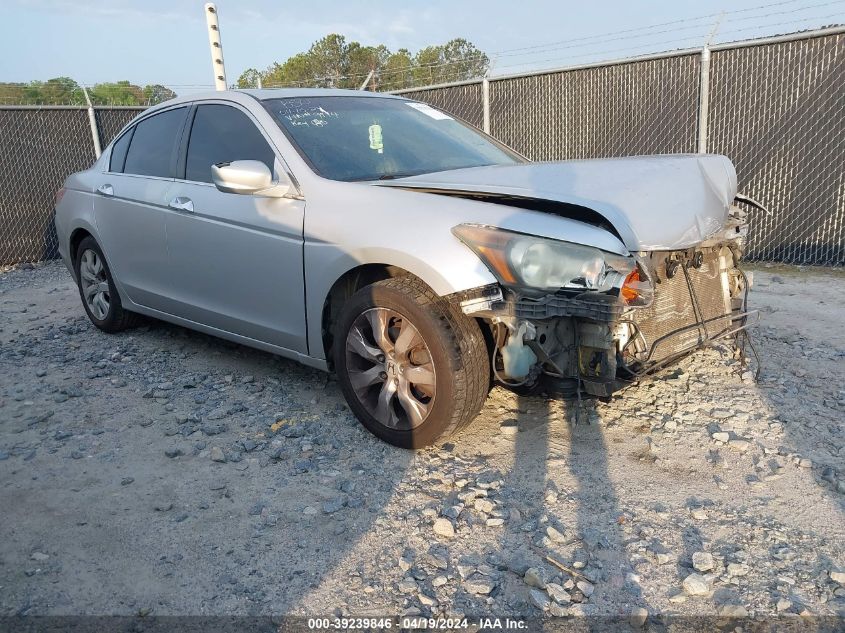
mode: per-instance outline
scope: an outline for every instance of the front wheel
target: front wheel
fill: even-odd
[[[442,300],[418,279],[408,276],[379,281],[357,292],[344,306],[337,321],[335,331],[334,360],[342,390],[352,410],[365,427],[375,435],[393,445],[405,448],[420,448],[444,439],[472,421],[480,410],[487,396],[490,377],[485,341],[477,323],[454,306]]]

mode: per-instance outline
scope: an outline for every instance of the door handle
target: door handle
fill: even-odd
[[[191,199],[186,197],[175,197],[169,202],[168,206],[173,209],[186,212],[193,212],[194,208],[193,203]]]
[[[97,188],[97,192],[105,196],[114,196],[114,191],[112,185],[108,184],[103,184]]]

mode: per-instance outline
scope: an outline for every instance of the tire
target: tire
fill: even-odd
[[[93,324],[100,329],[109,333],[115,333],[137,325],[140,317],[136,314],[128,311],[123,308],[111,273],[102,251],[96,241],[90,236],[83,239],[79,245],[75,258],[75,272],[81,300],[86,313]],[[103,292],[108,308],[101,313],[95,314],[95,310],[100,310],[103,305],[99,303],[89,307],[89,302],[86,298],[86,286],[83,274],[90,278],[91,272],[87,267],[90,256],[87,252],[92,252],[100,263],[101,267],[97,278],[108,285],[108,292]]]
[[[395,446],[409,449],[425,447],[444,440],[470,423],[479,413],[489,392],[490,374],[486,344],[478,324],[455,306],[443,300],[417,278],[406,276],[379,281],[360,290],[347,301],[341,310],[334,329],[334,363],[344,395],[352,411],[365,427],[377,437]],[[409,324],[418,337],[412,341],[420,341],[403,356],[404,345],[399,336]],[[385,409],[378,409],[390,384],[392,375],[396,390],[387,407],[387,418],[393,425],[385,424]],[[376,330],[384,331],[389,341],[385,344],[393,349],[373,359],[372,352],[385,351],[377,342]],[[360,384],[366,383],[377,369],[384,378],[362,388]],[[362,332],[366,349],[360,353],[358,337]],[[424,410],[424,417],[411,415],[410,410]],[[408,376],[427,376],[422,384]],[[366,334],[367,327],[374,322],[378,323]]]

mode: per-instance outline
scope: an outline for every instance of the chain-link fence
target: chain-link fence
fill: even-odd
[[[49,259],[57,256],[57,240],[52,220],[54,195],[69,174],[89,167],[95,159],[94,147],[88,115],[85,108],[71,107],[0,107],[0,228],[0,264]],[[106,108],[95,110],[99,127],[101,142],[104,147],[126,123],[139,112],[140,108]]]
[[[709,112],[709,135],[708,150],[729,156],[735,163],[741,190],[765,205],[770,214],[752,213],[749,249],[752,257],[765,260],[818,264],[845,264],[845,32],[837,35],[712,52]]]
[[[680,56],[490,81],[491,134],[534,160],[575,159],[643,154],[693,152],[697,121],[698,57],[694,55]]]
[[[761,202],[770,213],[752,212],[748,259],[845,266],[845,33],[839,28],[744,43],[713,46],[710,51],[709,78],[702,90],[702,54],[695,51],[488,80],[486,93],[489,112],[486,131],[534,160],[557,160],[664,153],[706,151],[728,155],[736,165],[740,190]],[[481,82],[400,91],[404,96],[428,102],[478,126],[479,112],[484,126],[485,85]],[[701,112],[707,111],[706,121],[701,121]],[[699,139],[702,134],[706,140],[704,149]]]
[[[709,59],[694,50],[610,63],[402,91],[406,96],[433,104],[485,130],[534,160],[552,160],[698,151],[702,149],[727,155],[737,166],[740,189],[769,208],[769,215],[752,211],[749,259],[845,266],[845,29],[840,28],[745,43],[713,46]],[[39,260],[56,256],[56,240],[51,221],[54,195],[68,173],[86,168],[95,159],[90,127],[85,108],[0,108],[0,264]],[[96,108],[96,118],[103,148],[140,108]]]

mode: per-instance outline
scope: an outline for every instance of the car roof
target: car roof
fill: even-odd
[[[197,101],[217,99],[227,99],[237,102],[246,104],[248,97],[259,101],[276,98],[305,97],[328,97],[347,96],[377,98],[404,99],[403,97],[386,93],[354,90],[323,88],[279,88],[277,89],[239,89],[220,91],[212,91],[188,94],[170,99],[148,109],[147,112],[164,108],[183,103],[189,103]]]

